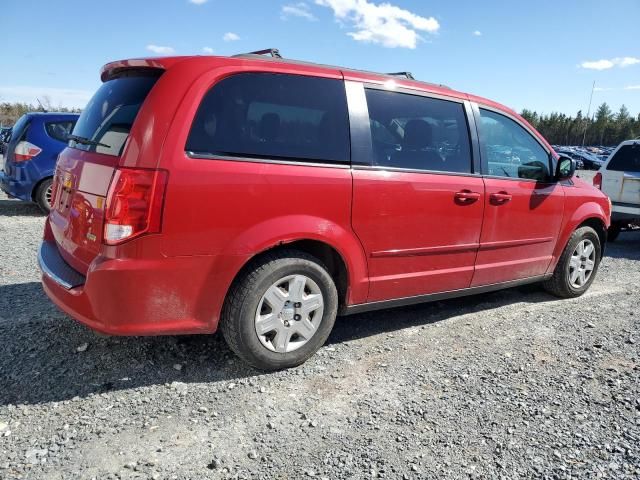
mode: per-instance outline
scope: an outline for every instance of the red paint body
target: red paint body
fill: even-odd
[[[108,80],[113,73],[127,68],[153,67],[165,70],[141,107],[121,157],[85,152],[68,147],[58,160],[58,179],[70,179],[71,188],[60,186],[45,231],[46,242],[55,242],[65,263],[87,277],[84,284],[67,290],[49,276],[43,275],[44,290],[62,310],[94,329],[112,334],[214,333],[227,292],[235,276],[252,257],[276,246],[300,240],[313,240],[327,245],[341,256],[347,271],[347,286],[343,302],[346,306],[460,289],[541,275],[552,271],[572,231],[585,221],[596,220],[605,228],[609,225],[609,205],[604,194],[574,178],[574,183],[541,184],[486,177],[268,163],[258,161],[202,160],[190,158],[183,149],[201,98],[218,80],[239,72],[271,72],[308,75],[379,84],[389,81],[386,76],[311,65],[238,58],[204,57],[179,57],[115,62],[104,67],[101,79]],[[102,241],[106,196],[116,167],[163,169],[168,172],[160,233],[148,234],[110,247]],[[503,111],[525,123],[517,114],[493,102],[435,86],[397,79],[399,87],[465,100]]]

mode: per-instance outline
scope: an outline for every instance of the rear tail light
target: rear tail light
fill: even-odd
[[[30,160],[39,154],[43,150],[35,145],[27,141],[21,141],[17,143],[14,152],[14,162],[21,162]]]
[[[601,189],[602,189],[602,173],[598,172],[594,177],[593,180],[593,184],[596,188]]]
[[[147,233],[159,233],[161,228],[162,212],[165,191],[168,175],[167,171],[161,170],[118,168],[115,173],[109,188],[106,204],[104,240],[107,245],[115,245]]]

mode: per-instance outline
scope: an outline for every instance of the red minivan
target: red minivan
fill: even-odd
[[[55,175],[52,205],[39,255],[45,291],[55,304],[77,320],[100,332],[117,335],[146,335],[212,333],[220,328],[231,348],[248,363],[262,369],[279,369],[302,364],[326,341],[337,315],[485,292],[537,281],[562,298],[582,295],[593,281],[604,248],[610,215],[610,202],[600,191],[574,177],[574,161],[557,156],[541,135],[516,113],[492,101],[412,79],[410,75],[381,74],[287,60],[258,52],[231,57],[200,56],[126,60],[104,66],[101,86],[79,118],[68,146],[60,155]]]

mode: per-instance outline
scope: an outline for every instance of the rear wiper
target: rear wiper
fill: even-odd
[[[110,146],[100,142],[83,137],[74,135],[68,135],[66,139],[71,140],[81,144],[89,145],[94,146],[101,146],[107,148],[111,148]]]

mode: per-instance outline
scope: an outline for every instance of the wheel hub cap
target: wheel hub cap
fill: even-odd
[[[282,311],[280,315],[280,316],[284,322],[288,322],[294,320],[295,310],[292,306],[285,306]]]
[[[262,345],[274,352],[285,353],[298,349],[308,342],[316,332],[322,320],[324,305],[322,293],[316,282],[307,276],[298,274],[287,276],[275,282],[263,295],[258,305],[255,317],[255,331]]]

